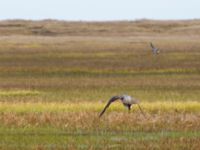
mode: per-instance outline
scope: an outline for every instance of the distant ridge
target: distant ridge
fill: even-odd
[[[185,34],[200,35],[200,19],[186,20],[151,20],[147,19],[120,21],[97,21],[93,22],[89,21],[74,21],[54,20],[50,19],[42,20],[22,20],[4,20],[0,21],[0,36],[5,35],[32,35],[55,36],[64,36],[62,35],[71,36],[88,36],[86,35],[95,36],[130,36],[158,34],[175,34],[180,35]]]

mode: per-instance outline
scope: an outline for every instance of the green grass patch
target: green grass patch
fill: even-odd
[[[13,103],[5,102],[1,102],[0,105],[0,112],[3,113],[32,113],[37,112],[35,113],[50,112],[54,113],[57,112],[92,112],[90,111],[100,112],[106,104],[107,103],[97,102],[91,102],[73,103],[45,102],[21,102]],[[200,110],[200,102],[192,101],[188,101],[183,103],[181,102],[175,102],[171,101],[167,102],[161,102],[157,101],[159,102],[145,102],[141,103],[141,106],[148,112],[171,112],[175,111],[188,112],[199,112]],[[123,111],[125,108],[120,104],[122,103],[116,103],[111,106],[110,107],[109,111]],[[132,110],[136,112],[136,109]]]
[[[163,140],[167,142],[169,138],[170,139],[175,141],[178,139],[191,139],[196,138],[196,139],[200,138],[200,131],[190,131],[184,132],[172,131],[150,132],[110,132],[66,132],[63,130],[52,128],[25,128],[27,129],[19,128],[15,128],[11,129],[5,128],[0,128],[1,141],[0,142],[0,147],[6,148],[19,149],[35,149],[40,146],[43,149],[52,149],[56,148],[63,149],[75,147],[79,149],[87,149],[91,147],[94,148],[107,148],[111,147],[116,148],[120,148],[122,143],[124,146],[122,147],[130,148],[139,147],[135,142],[141,143],[155,144],[159,146],[159,143]]]

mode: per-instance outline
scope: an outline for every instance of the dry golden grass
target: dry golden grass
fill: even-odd
[[[48,126],[58,128],[62,128],[71,131],[81,130],[84,131],[93,131],[97,130],[102,131],[106,130],[111,131],[158,131],[163,130],[190,131],[194,131],[199,130],[200,124],[200,113],[199,115],[200,103],[198,102],[187,102],[183,103],[179,102],[156,102],[152,103],[146,102],[141,104],[146,114],[146,118],[141,114],[137,106],[133,106],[133,111],[129,113],[125,110],[121,104],[113,104],[101,119],[98,116],[105,104],[99,103],[84,102],[82,103],[39,103],[1,103],[0,106],[1,117],[0,119],[1,125],[5,126],[18,127],[37,127]]]
[[[124,112],[118,112],[112,111],[114,112],[106,114],[103,118],[99,119],[97,112],[84,112],[52,113],[48,112],[38,113],[26,113],[22,114],[14,113],[5,113],[1,115],[0,122],[1,120],[1,126],[11,127],[18,128],[32,128],[47,127],[45,126],[66,130],[64,131],[73,132],[79,131],[86,132],[91,132],[91,133],[96,131],[101,132],[129,132],[127,131],[134,132],[156,132],[164,130],[167,131],[200,131],[200,114],[198,113],[173,112],[169,113],[163,112],[165,113],[147,113],[147,118],[145,118],[138,112],[133,113],[129,114]]]

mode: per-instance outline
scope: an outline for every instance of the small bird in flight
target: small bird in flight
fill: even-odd
[[[152,49],[152,53],[155,54],[159,54],[160,52],[160,50],[153,45],[151,41],[150,45]]]
[[[128,95],[123,95],[121,96],[114,96],[109,100],[107,104],[102,111],[99,116],[100,117],[103,115],[106,110],[110,105],[111,103],[116,101],[117,100],[121,100],[121,101],[125,107],[127,107],[130,113],[131,107],[133,104],[137,104],[141,112],[144,116],[145,118],[145,115],[139,104],[139,100],[136,99]]]

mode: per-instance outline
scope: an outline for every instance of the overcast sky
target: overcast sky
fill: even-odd
[[[200,0],[0,0],[0,20],[9,19],[32,19],[36,20],[45,19],[73,20],[85,20],[90,21],[97,20],[95,21],[110,20],[123,20],[148,19],[160,19],[164,20],[175,19],[196,19],[200,18]]]

